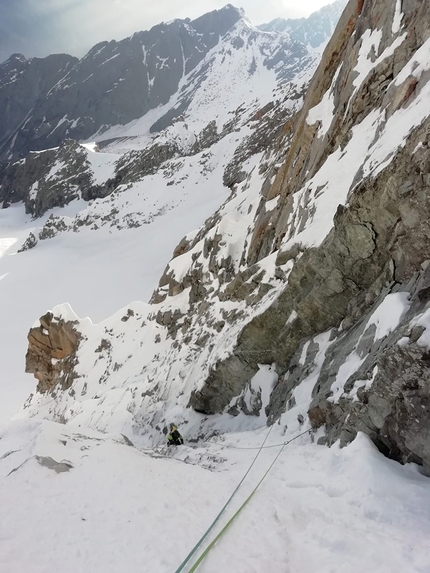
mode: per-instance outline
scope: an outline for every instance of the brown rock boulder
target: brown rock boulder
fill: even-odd
[[[28,336],[29,345],[26,357],[26,372],[33,373],[38,382],[37,391],[43,394],[50,391],[59,384],[63,390],[69,389],[76,375],[73,369],[77,362],[76,354],[81,337],[74,327],[74,322],[55,319],[52,313],[48,313],[40,318],[40,326],[30,329]]]

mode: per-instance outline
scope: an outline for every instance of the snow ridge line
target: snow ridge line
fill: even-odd
[[[180,573],[196,552],[209,534],[215,526],[218,521],[230,503],[251,470],[258,458],[273,428],[273,424],[269,430],[262,444],[259,448],[257,453],[254,459],[230,497],[225,504],[212,523],[183,561],[180,566],[176,569],[175,573]],[[195,570],[196,565],[198,566],[202,558],[201,557],[193,567],[191,571]],[[204,551],[206,552],[201,555],[203,556],[206,555],[207,550]],[[211,544],[207,549],[213,545]]]
[[[282,447],[254,489],[230,519],[204,551],[188,573],[194,573],[213,547],[224,534],[236,518],[241,512],[251,499],[271,470],[285,448],[289,444],[300,437],[312,431],[309,429],[287,441],[277,445]],[[212,530],[238,490],[255,463],[262,450],[268,447],[276,447],[275,445],[264,447],[267,440],[274,426],[272,425],[269,430],[253,461],[245,474],[222,509],[208,529],[178,568],[174,573],[180,573],[205,539]]]

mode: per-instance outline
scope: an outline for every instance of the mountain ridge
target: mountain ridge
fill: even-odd
[[[245,18],[242,11],[229,4],[222,9],[213,11],[196,19],[175,20],[167,24],[161,23],[147,31],[138,32],[118,42],[114,41],[97,43],[80,61],[68,55],[61,56],[67,66],[62,78],[58,79],[48,59],[17,60],[16,69],[9,69],[16,57],[0,65],[0,103],[2,103],[0,115],[0,159],[4,160],[23,157],[29,152],[57,146],[65,137],[85,140],[117,124],[126,124],[143,116],[149,111],[167,103],[177,90],[181,79],[188,75],[229,30],[240,20]],[[31,100],[26,94],[33,91],[31,87],[23,88],[28,76],[33,73],[33,69],[43,65],[48,66],[49,70],[46,90],[39,91]],[[292,42],[285,37],[285,46],[292,46]],[[166,127],[171,118],[167,117],[162,127]]]
[[[264,31],[274,31],[288,33],[293,39],[316,48],[332,36],[334,29],[333,25],[340,17],[349,0],[337,0],[325,6],[319,10],[314,12],[307,18],[288,19],[281,18],[277,18],[267,23],[259,25],[258,28]]]

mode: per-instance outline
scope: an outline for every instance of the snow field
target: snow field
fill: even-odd
[[[6,573],[38,573],[44,571],[107,573],[121,571],[173,572],[211,523],[254,458],[257,450],[236,449],[261,445],[268,430],[233,434],[169,452],[173,459],[154,458],[147,452],[123,444],[121,436],[104,435],[71,426],[63,426],[47,422],[18,421],[0,429],[0,502],[5,519],[0,521],[0,560]],[[315,570],[325,573],[386,573],[399,570],[405,573],[426,573],[428,569],[428,541],[430,533],[430,484],[413,464],[404,467],[382,457],[366,437],[360,434],[354,443],[341,451],[336,445],[330,449],[312,444],[304,437],[288,445],[255,495],[199,568],[202,573],[233,571],[237,573],[259,573],[268,570],[274,573],[308,573]],[[278,452],[279,448],[267,448],[262,453],[208,542],[212,539],[249,494]],[[38,463],[36,456],[51,456],[57,463],[65,459],[73,466],[69,472],[58,473]],[[283,428],[276,424],[266,445],[284,442]]]
[[[235,136],[227,136],[213,148],[208,171],[202,174],[199,155],[184,159],[184,165],[172,179],[178,183],[170,186],[162,173],[147,177],[124,192],[88,203],[82,200],[74,201],[63,209],[55,209],[51,214],[62,218],[69,230],[49,240],[39,242],[35,249],[21,253],[16,253],[30,232],[40,230],[51,212],[34,222],[24,213],[23,206],[18,204],[0,212],[0,240],[2,258],[0,258],[0,311],[4,319],[0,328],[0,360],[2,364],[0,387],[8,397],[0,406],[0,421],[9,419],[25,401],[36,382],[32,376],[24,373],[24,361],[27,348],[27,333],[33,323],[48,310],[67,301],[79,316],[90,316],[96,323],[112,315],[133,300],[148,300],[181,238],[192,230],[198,228],[227,198],[231,191],[222,185],[222,175],[225,164],[230,160],[237,145]],[[97,153],[88,149],[88,157],[98,177],[110,177],[115,154]],[[118,230],[115,225],[100,223],[100,217],[108,216],[113,210],[117,210],[116,219],[126,225],[127,217],[134,217],[144,224],[137,228]],[[71,230],[76,219],[89,219],[100,228],[96,231],[85,225],[76,233]],[[31,289],[28,280],[31,276]]]

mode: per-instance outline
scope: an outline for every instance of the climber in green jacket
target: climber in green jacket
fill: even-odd
[[[176,425],[172,423],[171,425],[170,423],[170,432],[167,437],[167,444],[168,446],[177,445],[183,445],[183,439],[181,435],[178,430]]]

